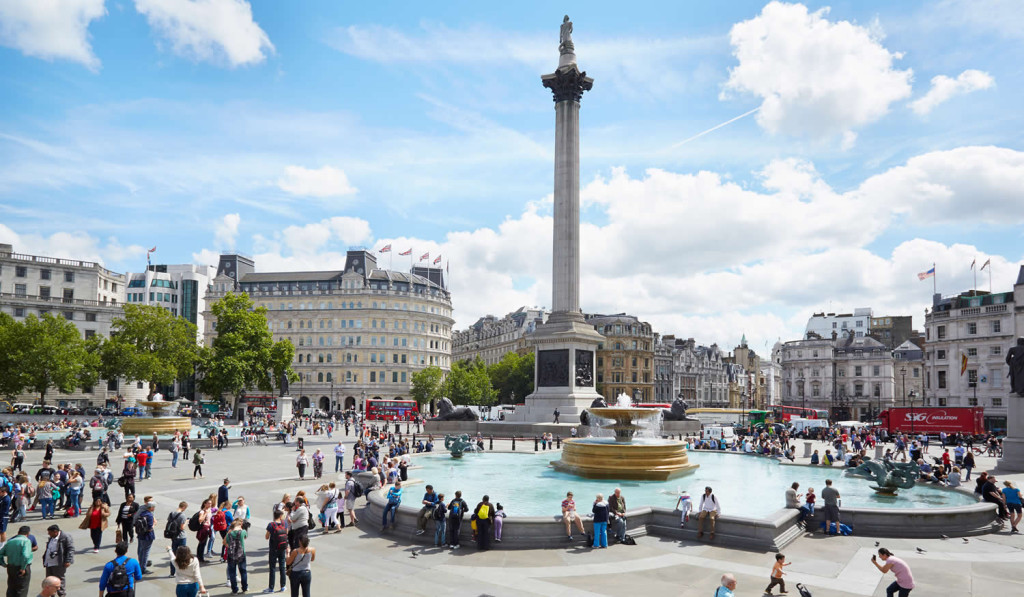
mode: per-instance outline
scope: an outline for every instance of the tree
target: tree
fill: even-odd
[[[23,392],[25,385],[22,373],[24,330],[24,325],[13,319],[10,315],[0,312],[0,365],[0,395],[13,400],[17,395]]]
[[[487,367],[487,371],[493,387],[497,393],[498,403],[509,404],[522,400],[534,390],[534,353],[523,355],[515,352],[505,353],[500,361]]]
[[[479,358],[472,361],[462,361],[454,363],[443,387],[443,394],[448,396],[455,405],[478,405],[482,406],[494,404],[496,395],[487,372],[487,368]]]
[[[274,341],[268,326],[265,307],[255,308],[248,295],[229,293],[211,307],[216,323],[217,335],[210,348],[202,349],[201,356],[199,390],[209,396],[216,396],[219,400],[225,393],[238,397],[243,390],[254,389],[269,392],[280,386],[281,376],[287,376],[290,381],[298,381],[298,375],[290,368],[296,351],[289,340]]]
[[[156,384],[166,385],[192,375],[198,356],[198,348],[195,325],[183,318],[174,316],[166,309],[154,306],[125,304],[123,317],[113,319],[110,339],[104,343],[101,369],[107,379],[121,377],[149,382],[151,395],[155,392]]]
[[[40,394],[40,404],[44,404],[47,391],[52,387],[62,392],[71,392],[78,386],[87,366],[88,357],[84,343],[76,326],[71,322],[48,313],[39,318],[31,314],[24,320],[23,327],[19,364],[22,387]]]
[[[410,393],[413,398],[419,405],[421,412],[425,412],[426,405],[430,404],[434,400],[442,395],[442,389],[444,382],[444,373],[438,366],[430,366],[412,375],[411,381],[412,385]]]

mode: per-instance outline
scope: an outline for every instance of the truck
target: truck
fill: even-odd
[[[952,433],[959,432],[974,435],[985,434],[983,407],[897,407],[884,410],[879,414],[878,428],[884,429],[890,433],[908,433],[933,435],[941,432]]]

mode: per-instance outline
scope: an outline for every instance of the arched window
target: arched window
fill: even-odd
[[[323,363],[324,361],[324,355],[323,353],[319,353],[318,356],[318,361],[319,363]]]
[[[302,320],[300,320],[299,323],[299,329],[304,329],[305,322]]]
[[[303,361],[303,355],[300,353],[298,356],[298,362],[301,364]]]
[[[308,363],[312,363],[312,355],[309,353],[307,353],[306,358],[306,362]]]
[[[330,363],[332,362],[332,353],[327,353],[326,358],[327,356],[327,362]]]
[[[326,375],[326,381],[329,382],[333,382],[332,374],[329,371]]]
[[[289,320],[287,323],[287,329],[292,329],[293,323],[293,322]]]
[[[317,374],[317,381],[319,382],[323,382],[324,380],[324,375],[322,372]]]

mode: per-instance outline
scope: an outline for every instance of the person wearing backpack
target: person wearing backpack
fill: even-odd
[[[212,537],[212,521],[214,507],[210,499],[203,500],[200,510],[189,520],[189,529],[195,531],[198,542],[198,548],[195,554],[201,565],[206,563],[205,556],[207,552],[207,546]]]
[[[185,512],[188,505],[186,501],[180,502],[176,511],[170,513],[163,534],[164,538],[171,541],[169,551],[173,554],[177,554],[179,547],[186,545],[187,541],[186,531],[188,522]],[[170,570],[172,577],[176,574],[174,557],[173,556],[170,565]]]
[[[116,557],[105,565],[101,575],[99,588],[100,594],[109,597],[134,597],[135,583],[140,580],[142,575],[140,566],[138,561],[127,556],[128,542],[121,541],[115,547]]]
[[[93,500],[99,499],[104,502],[109,504],[109,499],[107,495],[108,484],[105,478],[103,468],[97,468],[89,482],[89,486],[92,492],[92,496]]]
[[[463,518],[468,508],[468,504],[463,500],[461,491],[456,491],[455,498],[448,504],[448,523],[449,545],[454,549],[460,548],[460,540],[459,536]]]
[[[233,521],[230,529],[225,538],[225,549],[227,564],[227,572],[232,594],[237,594],[239,590],[238,583],[238,576],[241,576],[241,592],[246,593],[248,588],[245,548],[245,541],[248,533],[242,528],[243,524],[242,520]]]
[[[88,529],[90,533],[93,543],[93,553],[98,553],[100,547],[102,536],[102,532],[107,528],[110,508],[97,497],[87,511],[79,528],[83,530]]]
[[[705,492],[701,497],[698,508],[698,538],[703,537],[704,531],[704,521],[710,518],[710,538],[714,540],[715,534],[715,524],[720,513],[720,507],[716,497],[712,492],[712,488],[709,486],[705,488]]]
[[[346,479],[344,488],[345,496],[345,508],[349,517],[350,525],[354,526],[358,521],[354,512],[355,504],[355,500],[362,495],[362,486],[356,482],[351,471],[345,473]]]
[[[442,492],[437,495],[437,504],[433,510],[432,517],[435,523],[435,537],[434,541],[435,547],[441,547],[447,544],[446,530],[447,526],[447,509],[444,502],[445,496]]]
[[[32,541],[29,537],[30,527],[22,526],[15,537],[5,543],[0,550],[0,565],[7,569],[8,581],[7,595],[16,595],[20,596],[27,595],[28,588],[31,580],[31,565],[33,560]]]
[[[275,567],[279,569],[280,583],[280,589],[284,590],[286,583],[286,559],[288,552],[288,532],[285,520],[285,509],[274,511],[275,519],[267,525],[265,537],[268,541],[269,571],[269,585],[268,592],[273,592],[275,584]]]
[[[154,514],[155,506],[155,502],[147,502],[142,507],[134,522],[134,527],[135,533],[138,539],[138,559],[143,575],[152,572],[146,568],[149,566],[149,556],[152,545],[155,540],[155,518]]]
[[[481,502],[477,506],[474,511],[474,515],[477,521],[477,541],[478,549],[482,550],[486,550],[490,548],[491,533],[494,517],[494,507],[489,501],[489,495],[484,495]]]

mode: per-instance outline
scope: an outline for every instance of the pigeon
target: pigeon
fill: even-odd
[[[416,558],[418,557],[418,553],[414,551],[413,551],[410,556],[412,558]]]
[[[969,540],[967,538],[963,538],[963,542],[965,543],[969,543]]]
[[[922,554],[927,552],[925,549],[918,547],[916,549],[917,552]]]
[[[877,547],[881,544],[880,543],[879,541],[875,541],[875,547]]]
[[[944,540],[950,539],[949,538],[947,535],[943,534],[942,536],[941,534],[941,539]]]

